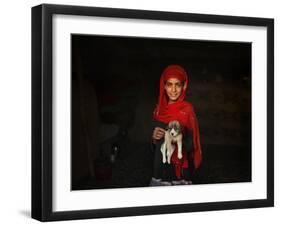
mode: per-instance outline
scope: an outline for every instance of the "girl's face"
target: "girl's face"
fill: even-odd
[[[175,78],[171,78],[167,80],[165,84],[165,90],[167,95],[169,99],[169,101],[167,102],[171,103],[176,102],[181,95],[182,92],[184,88],[184,83],[179,80]]]

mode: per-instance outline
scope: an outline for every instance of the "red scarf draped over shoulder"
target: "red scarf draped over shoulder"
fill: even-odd
[[[154,111],[153,116],[155,120],[160,121],[167,124],[171,121],[176,120],[180,123],[183,128],[188,129],[192,131],[193,139],[193,148],[192,152],[193,162],[196,169],[200,166],[202,159],[200,140],[199,133],[199,128],[197,118],[193,108],[192,104],[186,101],[185,100],[186,93],[188,84],[188,77],[186,72],[181,66],[177,65],[169,65],[163,72],[160,79],[159,97],[158,102]],[[165,82],[171,78],[175,78],[179,80],[184,83],[183,89],[181,94],[177,101],[172,103],[168,103],[168,97],[165,90]],[[176,156],[177,151],[174,151],[171,161],[175,165],[177,178],[180,178],[180,173],[182,168],[187,168],[188,164],[186,156],[186,152],[183,153],[183,157],[180,161]]]

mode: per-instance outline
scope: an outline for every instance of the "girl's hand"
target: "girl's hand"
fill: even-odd
[[[159,140],[163,138],[166,131],[165,129],[159,127],[155,127],[153,131],[152,138],[154,140]]]

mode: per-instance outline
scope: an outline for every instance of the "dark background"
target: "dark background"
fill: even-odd
[[[164,68],[170,64],[179,64],[185,68],[189,76],[189,85],[186,99],[192,103],[198,118],[203,158],[202,166],[196,172],[193,179],[194,184],[241,182],[251,181],[251,43],[219,42],[147,38],[75,35],[73,33],[72,38],[72,149],[72,170],[71,174],[73,190],[99,188],[132,187],[147,186],[151,178],[153,157],[150,147],[150,140],[152,132],[152,113],[158,98],[159,79]]]

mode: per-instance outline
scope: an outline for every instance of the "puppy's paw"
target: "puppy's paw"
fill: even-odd
[[[164,163],[166,163],[166,158],[163,158],[162,161]]]

